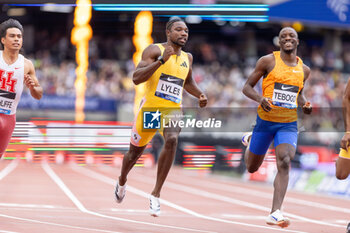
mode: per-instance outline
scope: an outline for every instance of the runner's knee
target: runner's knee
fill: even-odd
[[[260,168],[254,165],[249,165],[247,166],[247,170],[249,173],[253,173],[255,172]]]
[[[258,166],[258,165],[254,163],[249,163],[247,160],[246,162],[246,166],[247,170],[249,173],[253,173],[257,171],[258,170],[260,166]]]
[[[140,154],[138,151],[130,150],[125,154],[125,158],[129,159],[129,161],[134,161],[136,160],[141,156],[142,152]]]
[[[176,135],[169,135],[165,140],[165,145],[168,147],[174,147],[178,144],[177,143],[178,140]]]
[[[279,169],[286,170],[288,170],[290,166],[290,158],[288,154],[287,153],[283,155],[282,158],[277,160],[277,164]]]
[[[337,170],[336,173],[336,178],[340,180],[343,180],[347,178],[349,174],[349,173]]]

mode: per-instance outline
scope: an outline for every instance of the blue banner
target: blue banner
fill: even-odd
[[[350,1],[332,0],[293,0],[291,1],[285,2],[271,6],[268,15],[270,20],[275,21],[279,21],[283,20],[288,21],[300,21],[304,23],[311,23],[315,25],[320,25],[332,27],[341,27],[350,28]]]
[[[34,98],[27,94],[23,93],[23,94],[19,103],[18,108],[29,109],[35,110],[38,109],[46,109],[69,110],[75,110],[75,97],[69,97],[53,95],[43,95],[42,99],[38,101],[34,99]],[[104,99],[92,97],[85,97],[85,106],[84,111],[97,111],[112,112],[116,112],[117,108],[117,101],[113,99]]]

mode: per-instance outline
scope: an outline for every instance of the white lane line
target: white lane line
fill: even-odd
[[[109,210],[114,212],[129,213],[142,213],[147,214],[150,212],[147,210],[131,209],[120,209],[112,208]],[[164,211],[161,212],[164,213]]]
[[[249,202],[243,201],[225,196],[209,192],[199,189],[190,187],[183,185],[173,183],[169,181],[167,181],[166,186],[180,191],[200,196],[207,198],[214,199],[220,201],[227,202],[233,204],[247,207],[268,212],[270,211],[270,208],[256,204],[251,203]],[[283,211],[284,215],[290,217],[307,222],[313,223],[321,225],[325,225],[335,227],[343,228],[344,226],[339,225],[325,222],[308,218],[294,214]],[[144,176],[143,178],[143,182],[147,182],[152,183],[151,179]],[[248,190],[246,191],[251,193],[252,191],[253,190]],[[233,190],[236,187],[232,187]],[[243,194],[246,195],[246,193]]]
[[[12,160],[12,162],[7,165],[2,171],[1,169],[0,176],[0,180],[1,180],[5,177],[17,167],[19,163],[18,159],[14,159],[16,160]]]
[[[245,219],[250,219],[265,220],[266,218],[266,216],[262,216],[248,215],[243,215],[227,214],[221,214],[222,217],[229,218],[240,219],[247,220]]]
[[[251,189],[240,187],[235,186],[231,186],[227,184],[213,184],[217,190],[224,191],[232,192],[246,195],[253,196],[261,198],[271,199],[273,193],[269,193],[261,191],[254,190],[254,192],[251,192]],[[330,210],[338,212],[350,214],[350,209],[348,208],[344,208],[326,204],[310,201],[308,201],[291,197],[286,196],[285,201],[285,202],[297,204],[311,207],[316,208],[323,209],[328,211]],[[195,184],[201,186],[206,186],[209,184],[199,181],[196,178],[195,183]],[[192,179],[193,181],[194,183],[194,179]],[[190,179],[192,178],[187,178]],[[185,180],[188,181],[190,180]]]
[[[16,232],[3,230],[0,230],[0,233],[18,233]]]
[[[85,213],[104,218],[120,221],[135,223],[159,227],[175,229],[179,230],[192,231],[196,232],[213,233],[209,231],[207,231],[189,228],[179,227],[168,225],[164,225],[147,222],[133,220],[122,218],[110,216],[91,211],[85,208],[84,206],[78,199],[70,190],[64,183],[56,174],[48,164],[49,163],[43,162],[42,166],[45,171],[50,177],[69,198],[77,207],[81,212]]]
[[[308,218],[293,214],[284,212],[284,215],[290,217],[300,220],[307,222],[313,223],[316,224],[329,226],[341,228],[344,228],[344,226],[336,224],[329,223],[321,221]]]
[[[311,207],[316,208],[322,209],[330,211],[330,210],[333,211],[339,212],[346,213],[350,214],[350,209],[343,208],[331,205],[319,203],[317,202],[308,201],[300,199],[289,197],[287,197],[286,200],[287,202],[297,204]]]
[[[349,223],[349,220],[335,220],[335,222],[342,224],[346,224]]]
[[[227,220],[203,215],[191,210],[175,204],[171,202],[167,201],[163,199],[160,199],[161,204],[163,204],[183,212],[194,216],[200,218],[213,221],[226,223],[245,226],[250,227],[258,228],[267,229],[275,231],[291,232],[298,233],[306,233],[306,232],[275,228],[266,226],[257,225],[245,223],[232,221]],[[79,167],[72,165],[71,168],[76,171],[90,177],[101,181],[108,184],[114,185],[115,181],[113,179],[101,174],[83,167]],[[149,195],[149,194],[146,193],[129,185],[128,185],[127,189],[131,192],[140,196],[144,197],[148,199]],[[193,194],[195,193],[190,193]]]
[[[30,204],[26,204],[10,203],[0,203],[0,206],[3,207],[12,207],[29,208],[38,208],[53,209],[58,208],[60,207],[50,205],[46,205]]]
[[[49,225],[62,227],[69,228],[77,229],[82,230],[95,231],[99,232],[116,233],[121,233],[119,232],[111,231],[99,229],[91,228],[81,227],[69,225],[63,224],[54,223],[50,222],[35,220],[34,219],[22,218],[8,215],[0,214],[0,217],[8,218],[18,220],[30,222],[42,224],[46,224]]]

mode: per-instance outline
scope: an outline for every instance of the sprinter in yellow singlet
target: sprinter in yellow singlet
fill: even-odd
[[[139,111],[135,119],[132,132],[129,151],[125,154],[120,175],[116,185],[115,194],[115,198],[118,203],[122,202],[125,195],[126,187],[127,175],[143,152],[146,147],[159,128],[153,127],[145,129],[144,121],[146,116],[144,109],[153,108],[153,112],[148,112],[149,124],[153,126],[160,115],[166,113],[175,113],[181,109],[182,94],[184,89],[192,95],[198,98],[200,107],[205,107],[207,103],[207,99],[205,95],[198,87],[192,77],[192,55],[181,50],[185,44],[188,38],[188,29],[185,23],[179,17],[174,17],[167,23],[166,28],[167,42],[159,44],[152,44],[143,51],[142,58],[133,75],[133,82],[137,85],[145,82],[146,89],[146,93],[140,105]],[[150,196],[150,214],[155,217],[160,216],[160,204],[159,200],[161,189],[173,162],[175,155],[180,128],[165,128],[162,132],[165,142],[158,161],[158,167],[156,184]]]
[[[279,39],[280,51],[274,52],[259,59],[253,72],[249,77],[243,89],[243,94],[259,103],[257,120],[256,125],[251,135],[245,135],[242,139],[243,144],[249,144],[245,153],[245,161],[248,172],[253,173],[258,170],[264,159],[265,155],[273,139],[275,150],[277,167],[278,171],[274,181],[274,188],[273,203],[271,212],[266,221],[268,225],[277,225],[281,227],[287,227],[290,223],[289,219],[284,217],[280,210],[288,186],[290,162],[295,155],[297,143],[297,105],[302,106],[304,114],[310,114],[312,110],[310,103],[306,101],[302,91],[305,83],[310,73],[310,69],[296,55],[299,42],[297,33],[293,28],[285,27],[279,32]],[[263,77],[262,87],[263,93],[261,95],[254,90],[254,87],[261,77]]]
[[[345,132],[340,143],[340,147],[341,145],[339,156],[336,162],[336,175],[337,179],[342,180],[347,179],[350,174],[350,79],[349,77],[345,90],[343,97],[342,106],[343,104],[343,113]],[[350,233],[350,221],[347,226],[347,230],[346,233]]]
[[[345,179],[349,176],[350,172],[350,79],[349,79],[346,87],[345,90],[343,98],[343,115],[344,119],[345,133],[340,143],[341,148],[340,150],[339,157],[336,162],[336,177],[341,180]],[[349,225],[349,232],[350,230],[350,223]]]

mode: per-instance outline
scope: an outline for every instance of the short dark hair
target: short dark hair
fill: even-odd
[[[294,28],[292,27],[287,26],[287,27],[282,28],[279,33],[279,38],[281,33],[281,32],[288,29],[294,31],[298,39],[298,34]]]
[[[171,30],[172,26],[175,22],[184,22],[180,17],[174,16],[175,17],[171,17],[168,22],[167,21],[166,28],[167,30]]]
[[[12,28],[18,28],[21,32],[23,35],[23,27],[19,21],[11,18],[5,21],[0,24],[0,38],[2,38],[6,37],[7,29]],[[3,48],[5,46],[3,45],[0,40],[0,42]]]

